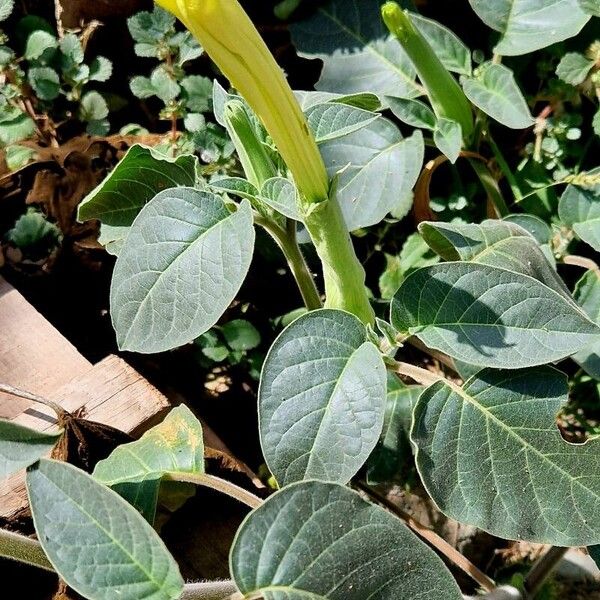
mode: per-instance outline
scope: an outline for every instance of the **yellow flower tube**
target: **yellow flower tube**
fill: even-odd
[[[157,4],[173,13],[194,35],[207,53],[242,96],[261,120],[294,178],[296,184],[304,199],[311,203],[328,200],[329,180],[322,158],[302,112],[284,75],[250,19],[237,0],[156,0]]]

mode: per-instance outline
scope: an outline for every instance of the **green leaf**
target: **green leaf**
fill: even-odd
[[[503,218],[503,221],[516,224],[526,230],[529,234],[535,238],[538,243],[542,246],[549,244],[553,234],[551,227],[544,221],[535,215],[520,213],[518,214],[510,214]]]
[[[16,107],[11,107],[0,112],[0,143],[9,144],[21,141],[27,139],[33,135],[36,129],[35,123],[31,118]]]
[[[595,63],[579,53],[572,52],[564,55],[558,65],[556,71],[556,75],[565,82],[574,85],[579,85],[587,78]]]
[[[155,95],[157,96],[166,104],[177,97],[181,90],[180,86],[170,73],[164,67],[159,66],[152,72],[150,80]]]
[[[42,100],[48,100],[48,101],[56,99],[60,93],[60,81],[58,73],[53,69],[49,67],[35,67],[28,70],[28,81],[38,97]]]
[[[463,78],[462,82],[463,90],[470,101],[484,112],[500,123],[510,128],[523,129],[533,125],[534,121],[523,95],[516,82],[512,70],[500,64],[487,63],[481,67],[480,75],[473,78]]]
[[[312,478],[347,483],[363,464],[377,443],[383,425],[386,389],[386,373],[385,366],[377,348],[367,340],[366,327],[354,316],[342,311],[325,309],[312,312],[300,317],[282,332],[271,348],[264,363],[259,392],[259,424],[263,453],[270,470],[282,486],[299,480]]]
[[[201,76],[194,75],[184,78],[181,82],[181,86],[185,92],[185,100],[187,108],[192,111],[202,113],[209,112],[211,108],[212,102],[213,84],[211,80]]]
[[[89,475],[68,464],[43,459],[27,472],[27,487],[34,524],[41,544],[51,563],[70,587],[90,600],[138,600],[142,598],[149,600],[174,600],[180,597],[183,589],[183,581],[176,563],[156,533],[140,514],[116,493],[97,482]]]
[[[481,19],[490,27],[501,33],[501,39],[494,49],[496,54],[511,56],[529,53],[574,36],[580,31],[590,18],[582,9],[580,5],[581,0],[545,0],[541,3],[537,0],[468,0],[472,7]]]
[[[246,351],[254,349],[260,344],[261,340],[260,332],[248,321],[241,319],[236,319],[224,324],[221,328],[221,332],[230,348],[235,351]]]
[[[0,22],[6,20],[11,14],[14,8],[14,0],[0,0]]]
[[[412,410],[425,387],[416,385],[407,386],[395,375],[389,373],[385,416],[382,434],[376,447],[367,462],[367,478],[370,485],[393,482],[402,474],[402,470],[412,455],[409,439],[409,434],[412,422]]]
[[[331,0],[319,8],[311,18],[291,25],[292,39],[302,57],[321,59],[324,64],[320,79],[316,85],[316,90],[345,94],[371,92],[380,95],[393,95],[403,97],[415,97],[424,93],[415,81],[416,71],[396,39],[389,37],[380,17],[380,0],[363,0],[349,3],[345,0]]]
[[[426,18],[416,13],[410,13],[410,20],[425,38],[431,46],[436,55],[442,63],[449,71],[462,75],[471,75],[472,70],[471,53],[468,47],[449,29],[436,21]]]
[[[136,76],[131,79],[130,86],[131,91],[138,99],[145,99],[156,95],[156,91],[151,81],[148,77],[140,76]]]
[[[47,49],[56,49],[58,46],[58,41],[55,36],[50,34],[43,30],[37,30],[30,35],[27,41],[24,54],[25,59],[31,61],[40,58]]]
[[[379,114],[353,107],[345,104],[334,102],[315,105],[306,112],[307,119],[310,128],[314,133],[317,143],[320,143],[339,138],[359,130],[380,118]]]
[[[195,185],[197,160],[193,155],[183,155],[173,159],[160,154],[151,148],[140,145],[134,145],[127,152],[120,162],[100,185],[83,200],[78,209],[78,220],[83,221],[97,219],[101,221],[102,226],[100,242],[110,248],[123,243],[136,216],[144,205],[160,192],[171,187]]]
[[[142,512],[149,522],[153,522],[160,481],[164,475],[170,472],[185,473],[204,473],[204,450],[202,426],[190,410],[184,404],[171,410],[160,424],[147,431],[139,440],[117,447],[108,457],[97,464],[93,473],[94,478],[105,485],[115,488],[123,497]]]
[[[106,119],[101,119],[97,120],[92,120],[87,122],[86,128],[86,132],[91,135],[96,136],[104,136],[108,134],[110,130],[110,122]]]
[[[458,122],[449,119],[441,118],[437,122],[434,132],[434,140],[436,145],[441,152],[446,155],[449,160],[453,164],[458,160],[463,144],[462,128]]]
[[[436,117],[433,111],[427,105],[420,101],[416,100],[386,96],[385,99],[394,115],[401,121],[411,126],[430,130],[434,130],[436,126]]]
[[[230,570],[237,585],[245,598],[263,596],[269,600],[364,600],[371,597],[380,600],[461,600],[460,590],[441,560],[397,518],[387,511],[365,501],[355,492],[341,485],[312,481],[291,485],[270,497],[263,505],[248,516],[238,531],[230,555]]]
[[[50,452],[62,435],[62,430],[55,433],[44,433],[36,431],[10,421],[0,420],[0,480],[23,468],[28,467]]]
[[[567,377],[549,366],[519,371],[483,370],[460,387],[446,381],[437,382],[422,394],[415,409],[411,437],[417,449],[417,465],[425,486],[439,508],[449,517],[470,524],[503,538],[524,540],[561,546],[578,546],[600,542],[600,523],[598,519],[600,504],[600,456],[597,439],[581,445],[569,444],[563,440],[556,424],[556,414],[568,398]]]
[[[570,292],[532,236],[520,226],[506,221],[487,220],[479,224],[473,224],[426,222],[420,224],[419,229],[428,245],[445,260],[456,260],[469,261],[501,268],[535,278],[563,296],[568,302],[574,302]]]
[[[600,17],[600,3],[596,0],[578,0],[581,8],[584,12],[589,14],[593,16]]]
[[[320,104],[334,102],[373,112],[382,108],[381,102],[375,94],[369,93],[359,93],[346,95],[327,92],[307,91],[301,91],[295,90],[294,94],[304,112],[308,112],[309,109]],[[215,86],[218,84],[215,80]]]
[[[127,22],[130,33],[135,42],[156,45],[168,34],[174,29],[176,19],[171,13],[155,5],[154,12],[141,11],[129,18]]]
[[[575,299],[590,318],[600,326],[600,273],[593,271],[588,271],[578,282],[575,289],[574,294]],[[600,339],[572,357],[588,374],[596,379],[600,380]]]
[[[592,126],[594,131],[597,136],[600,136],[600,109],[599,109],[594,116],[592,122]]]
[[[15,145],[6,146],[6,162],[9,170],[14,171],[21,168],[26,165],[36,156],[37,152],[33,149],[25,146]]]
[[[302,220],[298,207],[297,199],[298,193],[296,188],[293,183],[286,179],[280,177],[276,177],[268,180],[264,183],[258,199],[266,204],[278,212],[291,219],[298,221]]]
[[[184,118],[184,126],[187,132],[198,132],[204,129],[206,125],[206,120],[203,114],[197,113],[187,113]]]
[[[108,116],[109,112],[108,106],[106,101],[101,94],[95,91],[88,92],[82,97],[79,109],[79,117],[81,121],[86,122],[103,120]]]
[[[23,250],[30,250],[40,245],[44,245],[47,248],[54,248],[58,243],[61,236],[61,232],[57,226],[47,220],[43,214],[34,208],[30,207],[25,214],[20,217],[16,222],[13,228],[7,233],[7,239],[16,246]]]
[[[400,218],[409,212],[412,205],[412,191],[422,168],[424,153],[424,144],[421,132],[417,130],[410,138],[403,138],[398,129],[392,122],[384,118],[380,118],[369,125],[351,134],[322,143],[320,149],[329,174],[333,178],[340,172],[337,182],[337,199],[341,206],[348,229],[351,231],[379,223],[388,213],[393,212],[396,217]]]
[[[93,81],[104,82],[108,81],[112,74],[113,66],[111,61],[105,57],[101,56],[98,56],[91,62],[90,67],[89,79]]]
[[[560,199],[559,206],[559,217],[565,225],[572,227],[575,232],[580,238],[591,246],[597,251],[600,251],[600,185],[593,189],[586,189],[572,185],[569,185]]]
[[[62,60],[63,69],[67,70],[72,68],[75,65],[83,64],[84,58],[84,52],[82,44],[78,36],[73,33],[67,33],[59,42],[60,49],[63,55]]]
[[[190,342],[213,326],[235,297],[248,271],[252,257],[255,236],[251,206],[244,200],[236,212],[231,213],[219,196],[189,188],[174,188],[160,193],[140,211],[126,239],[116,264],[111,287],[111,313],[120,349],[148,353],[166,351]]]
[[[592,343],[600,334],[600,330],[572,301],[529,276],[481,264],[458,262],[451,262],[420,269],[407,278],[392,301],[391,323],[397,330],[416,336],[429,347],[442,351],[457,359],[475,365],[512,369],[542,364],[561,359],[576,353]]]
[[[202,56],[203,50],[191,33],[192,32],[186,31],[178,32],[168,40],[169,45],[173,46],[177,49],[178,55],[176,62],[177,66],[181,67],[188,62]]]

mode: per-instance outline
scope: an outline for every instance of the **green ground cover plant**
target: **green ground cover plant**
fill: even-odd
[[[591,0],[468,2],[483,23],[497,34],[489,54],[474,53],[447,27],[395,2],[330,0],[291,27],[298,53],[324,62],[316,91],[294,91],[237,0],[157,0],[162,9],[136,16],[129,24],[139,52],[162,61],[150,77],[132,80],[134,94],[159,96],[174,127],[182,119],[191,143],[166,152],[137,144],[79,207],[79,219],[101,221],[101,242],[117,257],[111,285],[111,316],[121,350],[158,354],[196,341],[207,359],[241,361],[260,344],[260,334],[248,321],[218,322],[236,297],[250,269],[259,227],[275,241],[289,265],[305,309],[280,332],[263,361],[258,394],[259,434],[265,461],[278,489],[265,500],[205,472],[201,423],[182,405],[138,440],[118,448],[91,473],[43,457],[62,433],[44,434],[0,421],[0,476],[26,468],[29,499],[39,543],[13,534],[0,534],[0,554],[56,571],[68,585],[89,600],[205,598],[256,599],[461,599],[462,592],[444,561],[412,530],[365,493],[373,483],[393,481],[412,460],[428,495],[444,515],[497,536],[563,548],[600,545],[600,450],[594,434],[581,445],[563,439],[555,417],[584,386],[600,386],[600,165],[569,146],[573,140],[598,150],[599,41],[585,39],[582,52],[565,53],[550,78],[556,103],[586,103],[589,122],[575,122],[566,113],[531,115],[536,102],[520,85],[515,69],[532,54],[575,37],[597,22],[599,7]],[[231,583],[185,584],[175,561],[152,526],[162,481],[206,485],[238,499],[252,509],[239,529],[230,554]],[[413,209],[419,223],[397,254],[388,254],[378,297],[366,287],[367,273],[355,250],[356,233],[404,219]],[[235,167],[209,168],[192,152],[195,135],[207,128],[205,114],[226,132],[235,153]],[[447,202],[432,196],[431,181],[447,165],[465,166],[476,183]],[[231,85],[211,84],[183,72],[186,53],[197,57],[201,47]],[[434,372],[401,359],[407,344],[444,357],[452,372]],[[518,161],[506,156],[495,137],[523,129],[533,140]],[[307,264],[304,243],[312,245],[321,267],[317,280]],[[481,573],[474,575],[483,592],[491,592],[497,584]],[[276,8],[283,18],[297,9],[299,2],[284,2]],[[197,40],[177,30],[164,8],[178,18]],[[562,278],[564,264],[581,271],[578,281]],[[155,24],[161,35],[145,37]]]

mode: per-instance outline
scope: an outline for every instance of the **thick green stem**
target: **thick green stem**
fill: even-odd
[[[425,38],[413,24],[408,13],[402,9],[396,2],[387,2],[381,7],[383,20],[391,33],[396,36],[415,68],[419,77],[425,88],[435,113],[439,117],[453,120],[461,124],[463,138],[468,141],[473,131],[473,115],[470,104],[458,83],[442,63]]]
[[[365,272],[355,253],[351,238],[344,221],[341,209],[334,194],[330,199],[316,204],[305,205],[304,223],[311,237],[322,264],[326,296],[325,307],[349,311],[367,324],[374,323],[375,314],[369,302],[365,282]]]
[[[489,198],[493,204],[498,217],[502,217],[507,216],[510,212],[496,181],[485,164],[476,159],[469,159],[469,162],[477,175]]]
[[[258,216],[254,220],[262,226],[271,235],[282,251],[288,263],[288,265],[297,284],[305,305],[308,310],[315,310],[323,307],[320,296],[314,280],[304,257],[298,244],[296,236],[296,225],[294,221],[288,220],[289,226],[285,229],[282,227],[266,218]]]
[[[54,572],[54,569],[45,554],[39,542],[35,540],[15,533],[0,529],[0,556],[40,568],[44,570]]]

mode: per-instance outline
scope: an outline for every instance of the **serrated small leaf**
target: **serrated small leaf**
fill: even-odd
[[[227,343],[230,348],[235,351],[246,351],[254,349],[260,344],[261,338],[260,334],[256,328],[250,322],[243,319],[235,319],[224,324],[221,328],[221,332]]]
[[[436,125],[436,117],[433,111],[425,104],[418,100],[409,99],[386,96],[385,99],[394,115],[401,121],[409,125],[434,131]]]
[[[597,136],[600,136],[600,108],[595,114],[592,121],[592,126],[594,131]]]
[[[145,99],[156,95],[156,91],[151,81],[148,77],[140,76],[136,76],[132,78],[130,84],[130,88],[132,92],[137,98],[141,99]]]
[[[475,365],[512,369],[543,364],[561,359],[574,354],[594,342],[600,334],[600,329],[571,301],[532,277],[500,268],[475,263],[451,262],[420,269],[407,278],[392,301],[391,323],[400,331],[416,336],[429,347],[442,351],[457,359]]]
[[[95,91],[88,92],[82,97],[79,109],[79,117],[82,121],[87,122],[104,120],[109,115],[109,110],[107,102],[101,94]]]
[[[193,75],[185,78],[181,81],[181,86],[185,92],[185,100],[187,108],[192,111],[200,113],[210,112],[212,102],[213,84],[211,80],[201,76]]]
[[[206,120],[203,114],[197,113],[187,113],[184,118],[184,126],[186,131],[194,133],[198,132],[204,129],[206,125]]]
[[[378,349],[367,340],[366,328],[356,317],[342,311],[325,309],[302,315],[283,331],[270,349],[264,364],[259,391],[259,424],[262,447],[266,462],[280,485],[311,478],[347,483],[363,464],[377,443],[383,424],[386,390],[386,370]]]
[[[426,488],[443,513],[463,523],[468,523],[500,537],[563,546],[578,546],[600,542],[600,524],[597,517],[600,506],[600,456],[597,439],[581,445],[569,444],[562,439],[556,423],[556,414],[568,398],[567,377],[549,366],[519,371],[482,370],[460,387],[446,381],[435,383],[422,394],[415,409],[411,437],[417,449],[417,465]]]
[[[6,20],[11,14],[14,8],[14,0],[0,0],[0,22]]]
[[[110,122],[106,119],[101,119],[97,120],[92,120],[87,122],[86,127],[86,132],[91,135],[96,136],[105,136],[109,133],[110,129]]]
[[[362,129],[380,117],[378,113],[374,113],[336,102],[317,104],[305,113],[308,121],[309,126],[315,136],[315,140],[319,143],[338,138]]]
[[[26,44],[24,56],[29,61],[40,58],[45,51],[49,49],[54,49],[58,47],[58,41],[55,36],[52,35],[43,30],[36,30],[29,37]]]
[[[484,112],[500,123],[510,128],[523,129],[533,125],[534,121],[523,95],[516,82],[512,71],[504,65],[488,63],[482,67],[481,75],[471,78],[463,78],[462,82],[463,90],[470,101]]]
[[[63,55],[62,60],[63,68],[68,69],[75,65],[83,64],[84,58],[84,50],[80,39],[73,33],[67,33],[59,40],[59,46]]]
[[[104,82],[109,80],[112,74],[113,66],[111,61],[105,57],[99,56],[94,59],[90,65],[89,79],[93,81]]]
[[[128,19],[127,24],[132,37],[136,42],[155,45],[159,43],[161,39],[173,30],[176,20],[173,14],[155,5],[153,12],[142,11],[137,13]]]
[[[42,100],[46,100],[48,101],[56,99],[60,93],[60,79],[58,73],[53,69],[49,67],[35,67],[28,70],[28,81],[38,97]]]
[[[383,600],[458,600],[462,598],[459,588],[441,560],[398,519],[384,509],[368,503],[355,492],[342,485],[311,481],[291,485],[270,497],[264,504],[249,515],[238,530],[230,555],[230,569],[237,586],[245,597],[262,597],[274,600],[364,600],[369,597]]]
[[[574,85],[579,85],[587,78],[595,63],[580,53],[571,52],[564,55],[557,66],[556,75],[565,82]]]
[[[178,32],[167,41],[169,45],[176,48],[178,53],[177,60],[177,65],[181,67],[188,62],[202,56],[203,52],[202,48],[194,37],[191,32],[187,31]]]
[[[575,232],[580,238],[591,246],[597,251],[600,251],[600,186],[590,189],[586,189],[572,185],[569,185],[564,192],[559,201],[559,217],[565,225],[572,227]]]
[[[90,600],[113,600],[117,597],[122,600],[176,600],[183,592],[183,581],[176,563],[157,534],[141,515],[115,492],[107,488],[82,471],[65,463],[43,459],[28,471],[26,482],[34,523],[41,545],[53,566],[70,587]]]
[[[123,242],[136,216],[144,205],[160,192],[171,187],[184,186],[191,186],[195,185],[197,159],[190,155],[183,155],[173,159],[160,154],[153,149],[140,145],[133,145],[105,180],[83,200],[78,209],[78,219],[82,221],[97,219],[102,223],[101,243],[115,245]]]
[[[7,144],[18,142],[26,139],[30,137],[34,134],[36,127],[34,121],[25,113],[15,107],[11,107],[0,112],[0,142]]]
[[[417,97],[423,92],[415,81],[416,70],[396,39],[390,37],[381,19],[379,0],[365,0],[349,3],[345,0],[331,0],[324,5],[319,7],[312,17],[291,25],[292,39],[301,56],[321,59],[324,64],[320,79],[316,85],[316,90],[344,94],[371,92],[380,95],[394,95],[404,97]]]
[[[577,283],[574,293],[574,298],[590,318],[600,326],[600,273],[593,271],[588,271]],[[600,340],[599,340],[572,357],[591,377],[600,380]]]
[[[587,0],[545,0],[541,2],[537,0],[468,0],[473,9],[488,26],[500,32],[502,37],[494,49],[496,54],[511,56],[525,54],[546,47],[574,36],[579,32],[590,18],[581,8],[580,2]]]
[[[434,142],[438,148],[450,161],[453,165],[458,160],[463,144],[462,128],[458,122],[444,118],[440,118],[437,122],[434,132]]]
[[[120,348],[143,353],[161,352],[189,343],[213,326],[235,297],[248,271],[252,257],[255,235],[250,204],[245,200],[233,214],[219,197],[209,193],[183,187],[170,189],[160,193],[142,209],[134,222],[119,255],[113,275],[110,300],[112,318]]]
[[[150,81],[154,90],[154,94],[160,98],[165,104],[177,98],[181,90],[179,85],[172,75],[168,73],[166,69],[160,66],[155,69],[151,74]]]
[[[0,420],[0,480],[23,468],[28,467],[50,452],[62,434],[62,430],[55,433],[45,433],[39,432],[10,421]]]

